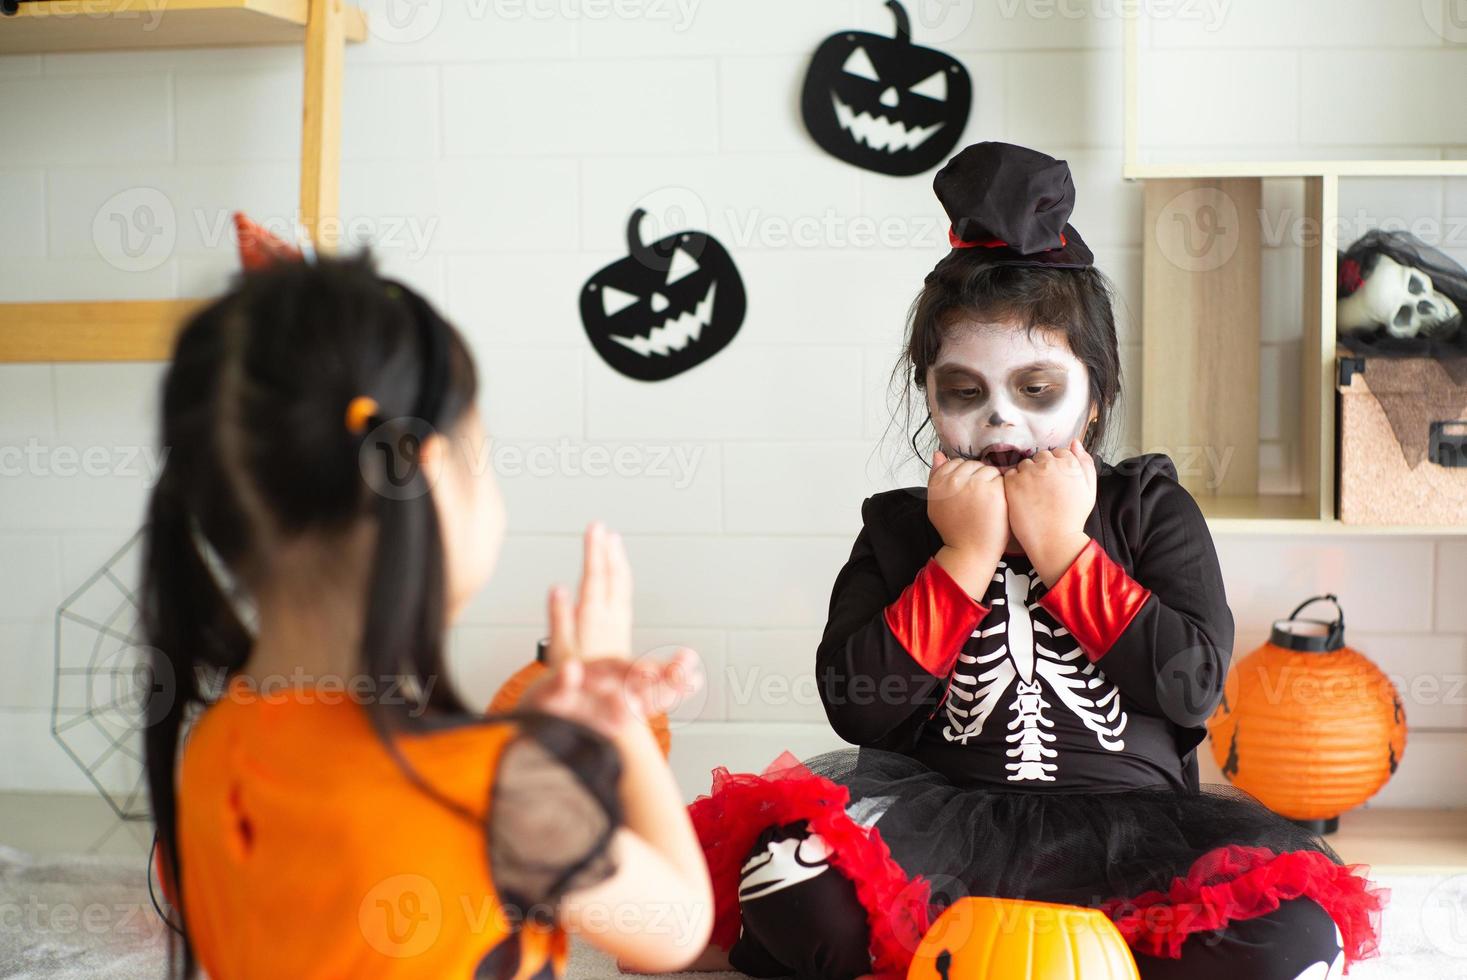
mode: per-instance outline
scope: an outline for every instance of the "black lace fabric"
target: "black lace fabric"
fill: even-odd
[[[491,874],[505,911],[513,919],[551,922],[560,897],[603,881],[617,870],[609,845],[623,818],[619,792],[621,762],[615,747],[601,735],[573,722],[547,716],[521,715],[519,732],[502,752],[491,797],[487,831]]]

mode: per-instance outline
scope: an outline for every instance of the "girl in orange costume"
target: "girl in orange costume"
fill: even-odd
[[[177,918],[169,974],[191,976],[199,964],[216,980],[256,977],[559,977],[570,931],[640,969],[667,970],[684,966],[707,941],[710,903],[708,875],[675,786],[644,719],[688,687],[689,656],[661,666],[630,663],[630,573],[621,540],[596,525],[588,531],[579,600],[556,588],[550,595],[550,672],[515,715],[488,718],[464,705],[444,675],[443,632],[489,575],[503,537],[503,505],[484,456],[475,367],[462,337],[409,287],[380,279],[365,260],[284,261],[248,274],[228,294],[195,315],[180,334],[162,392],[161,441],[169,455],[149,505],[142,606],[156,685],[147,709],[146,757],[163,883]]]

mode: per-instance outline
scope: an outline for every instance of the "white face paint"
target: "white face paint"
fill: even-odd
[[[926,383],[928,405],[943,453],[951,457],[981,458],[1006,470],[1040,450],[1067,446],[1073,438],[1082,437],[1092,416],[1088,372],[1059,333],[1037,328],[1031,336],[1021,324],[1009,322],[990,323],[967,319],[949,327],[935,363],[928,368]]]

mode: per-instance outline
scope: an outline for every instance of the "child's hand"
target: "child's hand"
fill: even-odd
[[[1046,584],[1050,586],[1073,560],[1088,540],[1084,526],[1096,502],[1097,478],[1093,459],[1077,437],[1067,446],[1038,452],[1005,473],[1003,479],[1013,533]]]
[[[645,729],[647,718],[670,710],[702,685],[702,668],[695,652],[681,647],[668,662],[611,657],[583,660],[573,656],[561,662],[550,661],[551,670],[527,691],[521,703],[525,706],[585,724],[612,738],[620,737],[630,730]]]
[[[929,477],[927,510],[929,518],[948,547],[963,555],[996,563],[1001,557],[1009,538],[1009,517],[1003,475],[1000,469],[978,460],[949,459],[940,450],[934,453],[933,464]]]
[[[573,610],[567,590],[558,586],[551,589],[549,604],[550,634],[550,662],[561,662],[569,658],[629,657],[631,648],[632,608],[632,579],[630,566],[621,537],[597,522],[589,526],[584,537],[583,569],[579,597]]]

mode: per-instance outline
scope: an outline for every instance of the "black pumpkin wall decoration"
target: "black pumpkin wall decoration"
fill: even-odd
[[[627,227],[628,256],[602,268],[583,287],[580,300],[582,324],[594,348],[607,365],[626,376],[643,381],[663,381],[699,365],[726,347],[739,331],[746,312],[746,296],[742,279],[729,253],[716,239],[704,232],[680,231],[648,244],[642,241],[640,227],[646,211],[639,209],[632,214]]]
[[[828,37],[817,50],[807,72],[802,95],[802,117],[814,141],[833,156],[859,167],[895,176],[920,174],[946,160],[962,135],[971,108],[972,84],[966,68],[949,54],[911,43],[909,15],[897,0],[887,0],[896,22],[895,38],[864,32],[844,32]]]

